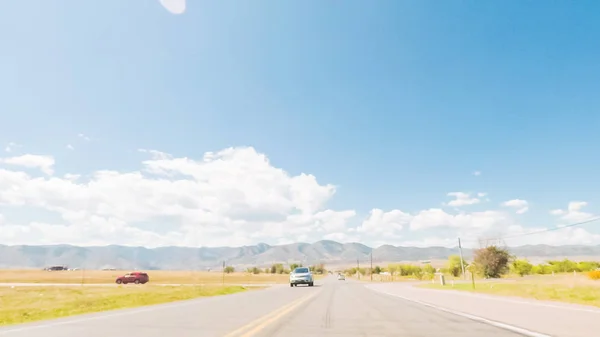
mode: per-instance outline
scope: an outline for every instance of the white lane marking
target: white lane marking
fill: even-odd
[[[453,290],[420,289],[418,287],[416,291],[433,292],[443,292],[447,294],[451,293],[451,294],[476,298],[482,298],[502,302],[518,304],[522,304],[543,307],[559,309],[577,311],[592,313],[596,314],[600,314],[600,309],[575,307],[566,303],[563,305],[557,305],[546,303],[538,303],[530,301],[524,301],[497,296],[491,295],[479,294],[475,294]]]
[[[399,295],[391,293],[370,287],[366,287],[373,291],[385,294],[389,296],[397,297],[407,301],[415,303],[436,309],[445,312],[460,316],[476,321],[487,324],[524,335],[530,337],[553,337],[553,336],[529,330],[515,326],[491,320],[481,317],[457,311],[455,311],[417,300],[412,299]]]

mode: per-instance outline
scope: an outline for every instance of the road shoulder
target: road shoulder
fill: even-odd
[[[532,331],[559,337],[590,337],[590,331],[600,331],[600,310],[596,308],[587,306],[558,303],[525,299],[505,298],[498,296],[474,294],[455,291],[416,288],[409,284],[382,283],[366,285],[368,289],[403,299],[427,304],[453,312],[476,316],[490,321],[499,322]]]

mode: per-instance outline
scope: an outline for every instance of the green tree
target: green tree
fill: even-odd
[[[600,263],[593,261],[582,261],[577,264],[578,269],[582,272],[586,272],[595,270],[599,268],[600,268]]]
[[[526,260],[524,259],[518,259],[514,260],[511,266],[512,271],[522,277],[525,275],[527,275],[531,274],[533,267],[533,265]]]
[[[552,266],[545,264],[540,264],[532,267],[531,273],[534,274],[541,274],[539,275],[551,274],[553,270],[552,271]]]
[[[431,264],[427,264],[423,267],[423,271],[424,273],[426,278],[430,280],[434,278],[436,270]]]
[[[311,271],[315,273],[316,274],[324,274],[325,272],[325,268],[323,263],[315,265],[309,267]]]
[[[235,268],[231,266],[227,266],[224,268],[224,272],[228,274],[231,273],[235,272]]]
[[[284,268],[283,264],[279,263],[277,264],[273,264],[270,269],[270,273],[273,274],[282,274],[284,270]]]
[[[475,250],[473,265],[477,273],[487,278],[498,278],[509,271],[509,263],[512,258],[508,251],[506,249],[495,246],[491,246]]]
[[[459,255],[450,255],[448,261],[448,271],[452,276],[457,277],[461,275],[462,273],[461,259]],[[468,265],[464,259],[462,259],[465,269]]]
[[[294,263],[290,264],[290,270],[292,271],[297,268],[300,267],[302,267],[302,264],[301,264]]]
[[[381,267],[377,266],[375,266],[375,269],[374,267],[372,273],[375,274],[380,274],[382,270]]]
[[[576,262],[571,261],[567,259],[563,259],[565,260],[557,261],[548,261],[548,262],[551,266],[553,271],[557,273],[563,273],[567,272],[580,271]]]

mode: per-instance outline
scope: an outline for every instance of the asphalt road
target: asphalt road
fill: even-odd
[[[132,335],[148,337],[176,336],[180,337],[217,336],[229,337],[272,336],[395,336],[418,337],[511,337],[522,336],[517,333],[367,289],[364,284],[353,281],[338,281],[331,276],[310,287],[277,286],[264,290],[255,290],[233,295],[221,296],[148,307],[77,316],[68,318],[0,328],[0,336],[21,337],[82,337],[128,336]]]

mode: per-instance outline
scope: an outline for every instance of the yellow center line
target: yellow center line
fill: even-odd
[[[309,300],[316,296],[321,291],[317,291],[307,296],[302,297],[257,319],[225,335],[224,337],[249,337],[254,335],[264,329],[272,323],[280,319],[293,310]]]

